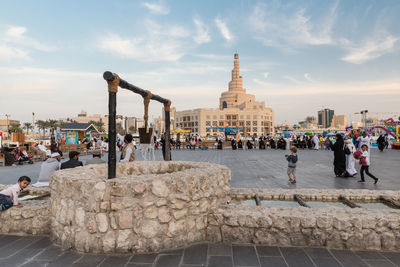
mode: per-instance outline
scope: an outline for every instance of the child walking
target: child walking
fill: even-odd
[[[378,178],[377,178],[369,172],[370,159],[368,151],[368,145],[364,144],[361,147],[362,153],[360,157],[360,161],[361,167],[360,172],[361,178],[362,179],[357,182],[365,182],[364,176],[364,172],[373,179],[374,179],[375,182],[374,183],[375,185],[378,181]]]
[[[285,155],[286,158],[288,162],[288,167],[287,172],[289,179],[289,183],[296,184],[296,164],[298,160],[297,152],[297,148],[295,147],[291,147],[291,155]],[[293,176],[293,180],[291,176],[291,174]]]
[[[22,191],[24,189],[30,184],[31,180],[29,177],[25,176],[21,176],[18,180],[17,184],[16,184],[1,191],[0,192],[0,211],[6,210],[14,206],[18,207],[22,207],[23,206],[18,203],[18,197],[19,195]]]

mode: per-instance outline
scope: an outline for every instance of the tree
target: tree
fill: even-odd
[[[11,123],[9,129],[10,132],[22,132],[21,125],[18,123]]]
[[[54,132],[58,126],[58,121],[56,120],[52,120],[50,119],[46,121],[47,128],[51,131],[51,134],[54,134]]]
[[[136,133],[136,128],[134,126],[130,126],[129,128],[129,132],[132,133]]]
[[[30,133],[29,132],[29,130],[33,129],[33,127],[31,123],[27,123],[27,122],[23,124],[23,128],[26,130],[26,134]]]
[[[125,133],[125,131],[120,124],[117,124],[116,127],[116,132],[121,134],[124,135]]]
[[[104,124],[101,120],[100,118],[100,122],[99,120],[96,125],[95,125],[97,129],[101,132],[104,132],[105,131],[104,126]]]
[[[36,123],[37,126],[40,133],[40,130],[43,130],[43,135],[45,135],[45,131],[47,126],[45,121],[41,120],[37,120]]]
[[[90,120],[89,123],[94,125],[99,132],[104,132],[104,124],[101,120],[99,121]]]

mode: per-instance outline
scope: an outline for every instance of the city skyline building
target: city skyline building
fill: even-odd
[[[322,128],[330,128],[332,123],[332,121],[334,114],[334,110],[333,110],[326,108],[325,109],[318,111],[318,126],[320,126]]]

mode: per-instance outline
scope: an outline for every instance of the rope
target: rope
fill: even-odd
[[[168,102],[164,104],[164,110],[169,112],[170,110],[171,102],[169,99]]]
[[[107,81],[108,85],[108,91],[111,92],[116,93],[118,92],[118,88],[120,81],[120,79],[118,75],[114,73],[114,77],[115,77],[113,81]]]
[[[145,128],[147,133],[149,133],[148,122],[148,108],[152,95],[152,93],[148,90],[146,90],[147,94],[144,98],[143,96],[144,102],[144,114]]]

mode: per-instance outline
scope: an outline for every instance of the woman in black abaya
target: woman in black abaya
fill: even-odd
[[[343,138],[341,134],[336,134],[336,140],[335,144],[331,144],[331,148],[334,153],[334,170],[336,177],[345,177],[346,175],[346,161],[344,147],[344,142]]]

